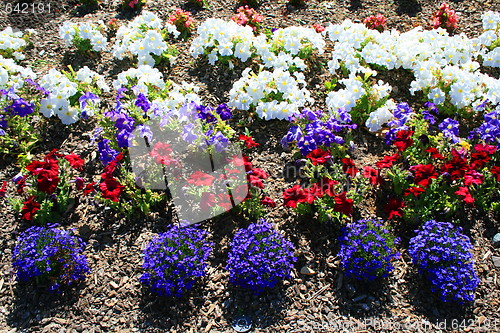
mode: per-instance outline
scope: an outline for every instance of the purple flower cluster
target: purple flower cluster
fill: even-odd
[[[50,291],[59,291],[61,286],[68,286],[85,279],[86,274],[90,272],[87,261],[86,256],[82,254],[86,244],[79,238],[66,231],[57,229],[53,226],[45,227],[32,226],[18,236],[17,243],[12,254],[13,265],[18,280],[27,281],[34,279],[50,283]]]
[[[248,228],[239,230],[235,235],[231,244],[226,268],[230,273],[230,282],[236,285],[251,289],[254,293],[258,294],[262,292],[267,288],[273,288],[278,282],[290,277],[290,273],[296,260],[293,244],[287,240],[268,223],[261,219],[260,223],[251,224]]]
[[[147,113],[151,107],[151,104],[146,96],[142,92],[138,94],[138,95],[135,102],[135,105],[143,110],[144,114],[148,114]]]
[[[116,118],[115,122],[115,126],[117,130],[116,133],[116,137],[118,145],[121,148],[129,146],[129,140],[133,138],[133,132],[135,128],[135,120],[131,117],[124,113],[120,113]]]
[[[471,132],[469,138],[479,138],[487,143],[496,145],[500,149],[500,107],[497,107],[496,109],[488,113],[484,114],[484,122],[475,130]]]
[[[450,301],[455,301],[461,304],[467,301],[473,301],[474,297],[474,291],[480,282],[474,269],[473,262],[473,257],[471,251],[473,247],[468,237],[462,234],[462,229],[459,227],[455,228],[451,223],[430,220],[423,225],[420,230],[416,231],[417,235],[410,240],[410,244],[409,252],[414,264],[418,265],[420,272],[426,276],[433,286],[432,291],[438,293],[441,300],[445,302]]]
[[[98,142],[98,146],[99,158],[104,166],[108,165],[107,164],[115,159],[119,153],[119,152],[112,148],[111,148],[109,144],[110,140],[106,139],[102,139],[102,140]]]
[[[181,297],[184,293],[192,288],[197,279],[205,275],[207,266],[206,262],[211,253],[213,244],[206,240],[207,232],[191,226],[182,227],[176,226],[172,226],[168,231],[157,236],[148,244],[143,253],[144,257],[143,268],[146,272],[140,277],[140,281],[149,286],[151,291],[156,293],[161,296],[172,296]]]
[[[384,226],[381,221],[373,220],[359,220],[342,229],[342,235],[339,239],[341,243],[339,255],[341,259],[341,264],[347,276],[351,276],[361,280],[367,280],[371,281],[381,277],[386,277],[394,268],[392,261],[397,259],[401,256],[395,249],[399,239],[395,238]]]
[[[213,123],[217,122],[217,117],[216,119],[215,114],[219,115],[220,119],[224,121],[232,118],[232,113],[227,104],[223,103],[218,105],[215,110],[210,106],[198,105],[196,107],[198,113],[198,117],[203,120],[204,120],[208,123]]]
[[[439,114],[439,110],[435,104],[431,102],[427,101],[429,102],[424,103],[424,107],[427,108],[421,111],[424,119],[426,120],[432,125],[436,123],[435,115]]]
[[[299,125],[293,125],[282,139],[281,144],[286,148],[295,143],[300,150],[303,156],[307,155],[318,147],[329,147],[333,144],[343,144],[345,139],[334,134],[348,128],[354,129],[358,126],[355,124],[351,124],[351,116],[345,109],[339,109],[336,116],[327,115],[320,110],[314,111],[305,109],[291,121]]]
[[[4,135],[7,133],[5,131],[8,127],[8,122],[9,118],[16,116],[25,117],[31,114],[35,111],[35,107],[33,103],[28,102],[16,94],[14,88],[8,90],[0,89],[0,96],[5,96],[7,106],[5,106],[0,114],[0,135]]]
[[[387,125],[392,128],[386,133],[385,139],[385,143],[389,145],[396,139],[396,133],[402,130],[408,130],[408,126],[406,124],[414,113],[410,106],[405,102],[397,104],[395,109],[393,113],[394,119],[390,121]]]

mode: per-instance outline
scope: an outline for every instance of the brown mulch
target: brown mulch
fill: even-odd
[[[281,192],[292,184],[282,176],[286,163],[292,161],[291,154],[283,150],[279,142],[288,127],[282,121],[256,121],[247,125],[261,147],[248,152],[255,166],[265,170],[272,175],[266,182],[266,190],[279,205],[265,217],[276,225],[297,247],[298,260],[292,278],[279,288],[258,296],[230,285],[225,267],[229,243],[235,230],[250,223],[236,214],[226,214],[201,225],[208,230],[215,245],[207,276],[184,298],[177,300],[156,297],[140,284],[142,248],[153,235],[164,231],[170,222],[164,215],[156,213],[140,219],[125,219],[87,198],[81,198],[75,209],[61,224],[66,228],[71,228],[88,243],[86,251],[92,271],[86,282],[76,290],[59,295],[50,294],[42,288],[16,283],[12,272],[11,255],[16,237],[29,226],[12,211],[6,199],[0,201],[0,332],[233,332],[232,322],[237,316],[246,315],[252,319],[255,332],[301,332],[366,331],[383,332],[463,330],[491,332],[500,330],[500,298],[498,272],[491,259],[492,255],[500,256],[500,251],[492,247],[491,238],[498,230],[498,216],[483,216],[474,211],[468,212],[467,229],[475,246],[476,269],[481,280],[474,303],[464,308],[442,303],[429,291],[430,287],[417,273],[405,251],[393,274],[385,283],[365,285],[344,277],[337,258],[339,225],[319,223],[299,216],[282,206]],[[103,1],[97,10],[89,12],[74,7],[78,1],[46,0],[54,10],[44,15],[9,15],[0,6],[0,30],[9,25],[19,29],[32,28],[38,31],[23,63],[41,74],[51,68],[64,69],[68,64],[77,69],[85,65],[112,79],[127,66],[126,62],[114,61],[109,54],[100,59],[83,58],[64,46],[58,35],[58,27],[64,21],[107,20],[116,17],[123,23],[133,18],[133,13],[120,13],[117,2]],[[388,17],[388,27],[404,31],[426,22],[441,2],[419,0],[371,0],[310,1],[304,8],[293,8],[284,1],[262,1],[258,11],[265,16],[266,27],[339,23],[348,17],[356,23],[371,14],[381,13]],[[241,71],[231,72],[195,62],[188,53],[191,39],[174,42],[181,53],[177,62],[164,71],[164,79],[196,83],[205,102],[214,104],[227,101],[229,90]],[[41,143],[32,153],[37,157],[55,148],[80,154],[89,162],[85,170],[89,179],[99,174],[99,164],[90,141],[95,123],[91,121],[68,129],[56,123],[51,125]],[[239,5],[234,1],[210,0],[210,8],[201,10],[179,0],[157,1],[149,0],[145,9],[156,12],[164,21],[177,6],[191,11],[198,24],[210,17],[230,18]],[[463,0],[450,4],[461,16],[459,31],[475,37],[481,29],[480,16],[485,10],[500,10],[498,0]],[[386,149],[382,140],[364,131],[358,131],[354,138],[356,146],[353,156],[358,164],[371,165]],[[325,92],[322,83],[332,77],[325,69],[313,73],[309,89],[314,92],[318,108],[324,107]],[[11,179],[19,170],[12,156],[4,156],[0,161],[0,182]],[[375,216],[379,198],[374,196],[357,206],[354,218]],[[411,101],[404,88],[409,82],[391,82],[389,73],[387,80],[401,89],[393,97],[399,101]],[[307,277],[298,273],[305,264],[317,272]],[[412,234],[402,228],[404,246]],[[14,3],[28,0],[7,0]],[[7,196],[15,195],[11,188]]]

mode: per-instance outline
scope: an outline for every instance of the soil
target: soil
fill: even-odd
[[[255,166],[265,170],[272,175],[265,183],[267,192],[277,203],[277,207],[269,212],[265,219],[274,223],[296,246],[299,259],[290,279],[281,286],[259,296],[230,285],[225,267],[229,243],[236,230],[249,224],[243,217],[230,213],[202,224],[215,244],[207,275],[189,294],[180,299],[158,298],[140,284],[142,250],[153,235],[165,231],[171,222],[164,214],[154,213],[146,217],[126,219],[88,198],[80,198],[75,208],[62,222],[62,227],[71,228],[88,243],[86,251],[92,271],[87,280],[75,290],[68,290],[61,294],[49,294],[42,286],[36,287],[16,282],[12,269],[11,255],[17,235],[28,227],[11,208],[7,200],[0,200],[0,332],[234,332],[233,321],[241,315],[251,317],[254,332],[314,332],[353,331],[396,332],[407,331],[500,331],[500,281],[491,257],[500,255],[490,240],[500,227],[498,217],[471,210],[466,212],[463,224],[474,245],[474,257],[481,282],[476,292],[476,301],[464,307],[440,302],[417,272],[404,248],[412,234],[412,227],[399,227],[403,243],[403,259],[396,262],[395,272],[385,283],[363,284],[343,276],[337,256],[339,225],[324,224],[299,216],[284,206],[281,193],[294,182],[282,176],[286,163],[293,161],[290,153],[283,150],[279,142],[287,129],[287,123],[279,121],[253,121],[247,125],[261,147],[247,151]],[[58,36],[58,28],[65,20],[94,22],[116,18],[124,24],[137,13],[120,11],[119,1],[104,1],[92,10],[77,7],[78,1],[45,0],[51,11],[37,14],[7,13],[5,3],[37,3],[37,0],[6,0],[0,6],[0,30],[9,25],[18,29],[33,28],[39,33],[32,38],[33,44],[25,51],[27,58],[23,63],[42,75],[52,67],[61,70],[71,65],[76,71],[84,65],[106,76],[110,81],[130,65],[127,61],[114,61],[108,53],[99,58],[82,57],[72,49],[65,48]],[[406,31],[417,25],[427,25],[428,19],[440,4],[437,0],[308,1],[307,6],[294,8],[285,1],[261,1],[258,11],[265,16],[265,27],[338,23],[348,18],[357,23],[370,14],[382,13],[388,18],[388,28]],[[198,84],[203,101],[213,104],[227,102],[230,87],[238,79],[243,67],[232,72],[194,61],[188,51],[192,37],[186,41],[172,41],[180,51],[178,60],[163,72],[164,78]],[[96,122],[81,122],[68,129],[56,121],[48,124],[40,144],[31,153],[38,158],[55,147],[64,153],[74,152],[86,158],[85,177],[97,179],[101,169],[90,140]],[[233,1],[211,0],[209,9],[201,9],[179,0],[148,1],[144,9],[155,12],[164,20],[178,7],[189,10],[198,24],[211,17],[229,19],[240,5]],[[488,10],[500,10],[499,0],[464,0],[450,3],[460,15],[459,33],[463,32],[470,37],[477,36],[481,28],[481,14]],[[373,165],[384,152],[390,151],[379,137],[361,130],[355,133],[353,159],[362,165]],[[323,82],[332,78],[325,69],[318,69],[306,76],[319,108],[324,108],[325,91]],[[376,207],[386,199],[383,192],[369,197],[355,208],[353,219],[384,216]],[[409,80],[393,71],[383,78],[400,89],[391,96],[397,101],[406,101],[418,107],[417,97],[408,94]],[[6,155],[0,159],[0,183],[13,177],[19,170],[14,156]],[[312,275],[300,275],[301,268],[306,265],[317,273]],[[498,71],[490,70],[490,74],[498,79]],[[111,106],[112,96],[108,97],[106,108]],[[6,197],[16,195],[11,187]]]

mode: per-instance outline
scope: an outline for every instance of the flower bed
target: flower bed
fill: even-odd
[[[340,292],[350,296],[352,289],[369,290],[367,281],[378,280],[389,294],[391,284],[414,266],[433,286],[425,295],[436,301],[454,302],[463,310],[474,306],[474,299],[484,296],[485,272],[477,273],[478,252],[487,259],[491,254],[475,245],[485,241],[476,228],[477,219],[490,219],[496,227],[500,210],[500,122],[500,82],[496,71],[500,66],[500,13],[491,11],[481,14],[481,29],[473,37],[460,33],[459,16],[443,4],[432,18],[432,27],[416,26],[403,31],[389,30],[390,18],[373,14],[361,24],[347,19],[339,23],[269,26],[259,8],[241,7],[235,16],[197,21],[197,12],[176,9],[166,16],[149,9],[148,2],[125,2],[136,17],[105,22],[89,18],[61,20],[56,37],[65,51],[65,61],[41,70],[35,67],[36,56],[28,46],[35,33],[3,30],[7,46],[0,48],[0,149],[12,162],[1,180],[0,201],[15,212],[15,234],[24,230],[13,248],[12,266],[20,281],[46,285],[63,294],[92,273],[87,293],[97,286],[96,268],[101,266],[96,244],[84,251],[95,258],[87,265],[80,240],[51,226],[55,222],[89,240],[113,224],[113,237],[143,228],[156,235],[143,249],[141,277],[131,275],[127,280],[141,281],[162,299],[178,296],[184,303],[201,296],[196,293],[215,284],[229,296],[250,290],[258,297],[303,289],[301,284],[311,281],[325,284],[306,299],[314,300],[334,283]],[[402,100],[394,73],[402,73],[408,83]],[[49,142],[47,133],[73,133],[65,140]],[[28,253],[39,250],[50,255],[32,263]],[[325,249],[310,251],[307,244],[321,244],[327,238]],[[127,255],[140,261],[141,253],[137,247]],[[346,302],[370,297],[354,292]],[[160,225],[137,226],[152,219]],[[330,250],[339,248],[339,262]],[[69,239],[48,242],[46,237]],[[304,1],[289,8],[311,5]],[[403,281],[411,287],[416,281]]]

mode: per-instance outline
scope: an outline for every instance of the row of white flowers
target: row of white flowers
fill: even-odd
[[[197,28],[198,36],[192,41],[190,52],[193,57],[205,56],[210,64],[225,63],[231,67],[238,61],[245,63],[250,59],[261,65],[258,74],[247,68],[229,93],[229,105],[241,110],[253,110],[264,119],[285,119],[299,112],[300,108],[313,105],[314,101],[309,91],[302,71],[306,69],[306,60],[313,53],[324,54],[327,37],[333,44],[328,69],[340,85],[328,93],[325,103],[331,112],[336,112],[340,107],[350,111],[359,106],[361,100],[370,100],[377,108],[365,117],[367,127],[376,132],[391,118],[395,102],[388,97],[393,87],[381,81],[373,83],[378,71],[403,68],[412,72],[414,77],[409,90],[412,94],[422,90],[425,97],[437,104],[447,103],[459,109],[477,105],[487,99],[494,104],[500,103],[500,81],[479,71],[481,66],[500,67],[500,13],[488,12],[482,15],[483,31],[479,37],[469,39],[465,34],[449,36],[444,29],[428,30],[418,27],[403,33],[393,30],[380,33],[348,20],[338,24],[330,24],[322,35],[311,28],[293,27],[277,29],[268,35],[255,35],[251,27],[242,27],[231,21],[208,19]],[[128,24],[118,29],[112,52],[116,58],[121,59],[128,54],[138,57],[139,67],[122,72],[113,82],[114,89],[133,84],[137,92],[142,92],[147,96],[149,86],[165,87],[162,73],[153,67],[156,56],[162,55],[169,47],[165,39],[170,34],[176,37],[180,34],[172,24],[165,23],[155,14],[145,11]],[[103,77],[83,67],[72,79],[53,69],[38,82],[50,94],[40,102],[40,111],[48,117],[56,114],[65,123],[74,123],[82,113],[74,104],[70,108],[70,99],[76,97],[77,86],[84,84],[86,89],[99,93],[108,89]],[[65,23],[60,27],[60,35],[67,45],[74,43],[75,38],[89,41],[95,50],[105,50],[108,42],[98,26],[87,23]],[[22,87],[26,78],[36,78],[32,71],[16,64],[14,60],[2,57],[0,61],[0,88]],[[9,45],[8,49],[18,49],[24,46],[21,33],[6,29],[1,33],[9,37],[2,40]],[[85,115],[91,115],[94,111],[86,110]],[[183,90],[174,86],[173,91]]]

